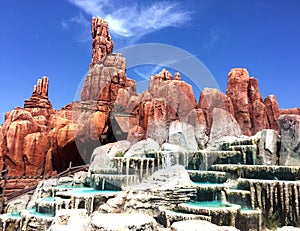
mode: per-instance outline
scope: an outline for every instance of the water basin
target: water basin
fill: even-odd
[[[200,207],[205,208],[222,208],[235,207],[239,205],[237,205],[228,203],[220,201],[204,201],[202,202],[190,202],[186,203],[187,205],[192,206]]]
[[[193,182],[196,186],[201,187],[216,187],[221,188],[228,187],[228,185],[224,183],[219,183],[203,182]]]

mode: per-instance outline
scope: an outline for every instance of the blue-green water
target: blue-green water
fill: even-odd
[[[20,219],[21,217],[20,213],[16,213],[18,212],[14,213],[9,213],[1,215],[2,216],[6,216],[4,217],[15,219]]]
[[[91,188],[85,188],[87,189],[82,189],[70,190],[69,193],[74,194],[105,194],[116,193],[120,191],[103,190],[98,190]]]
[[[37,212],[35,208],[32,208],[28,209],[28,210],[31,215],[43,217],[54,217],[54,214],[45,214]]]
[[[226,187],[226,184],[218,183],[204,182],[193,182],[194,184],[201,187],[201,186],[204,187]]]
[[[64,185],[59,185],[57,186],[56,187],[56,188],[69,189],[87,189],[90,187],[82,186],[78,186]]]
[[[186,203],[187,205],[200,207],[213,208],[220,208],[233,207],[234,205],[227,203],[225,203],[221,201],[206,201],[202,202],[190,202]]]
[[[47,202],[55,202],[55,197],[46,197],[48,198],[43,198],[42,201]]]

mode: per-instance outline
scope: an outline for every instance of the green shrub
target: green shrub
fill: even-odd
[[[124,157],[124,155],[125,153],[120,151],[116,153],[115,156],[116,157]]]

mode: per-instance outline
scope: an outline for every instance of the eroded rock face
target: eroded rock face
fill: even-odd
[[[50,174],[52,169],[48,166],[52,163],[46,160],[48,155],[46,155],[49,145],[47,135],[47,127],[42,123],[40,123],[40,117],[33,116],[31,112],[30,112],[32,108],[28,109],[16,108],[8,114],[2,129],[3,138],[2,143],[2,153],[4,165],[3,167],[9,166],[10,168],[9,174],[12,175],[38,174]],[[49,110],[49,114],[53,112]],[[46,168],[48,172],[44,172]]]
[[[170,123],[169,134],[169,143],[174,145],[178,145],[187,149],[187,150],[194,151],[198,150],[198,145],[196,141],[193,127],[189,124],[178,121],[174,121]]]
[[[129,149],[125,154],[124,156],[127,157],[135,157],[133,156],[140,157],[146,157],[145,154],[159,150],[159,145],[156,141],[149,138],[145,140],[142,140],[132,145]]]
[[[44,76],[43,76],[41,80],[40,78],[35,86],[34,86],[32,95],[30,99],[24,101],[24,108],[40,108],[51,109],[52,107],[52,105],[48,98],[48,89],[49,81],[48,77]]]
[[[276,165],[278,162],[278,156],[277,158],[278,152],[279,132],[271,129],[265,129],[261,131],[261,133],[258,145],[259,153],[258,159],[258,164],[267,165]]]
[[[280,115],[278,104],[276,97],[273,95],[269,95],[264,101],[265,107],[267,108],[265,108],[268,120],[269,126],[270,129],[274,129],[274,130],[278,131],[278,119]]]
[[[258,81],[252,77],[250,78],[247,70],[243,68],[234,68],[229,72],[228,77],[228,83],[226,93],[231,99],[233,104],[234,110],[234,115],[244,135],[250,136],[254,134],[262,129],[269,127],[264,103],[260,94],[258,86]]]
[[[210,142],[212,143],[226,136],[230,136],[239,137],[242,135],[241,129],[239,125],[235,119],[230,113],[223,109],[218,108],[214,108],[216,109],[213,109],[212,118],[212,126],[210,134]]]
[[[179,80],[178,73],[176,79],[173,79],[171,73],[164,69],[161,72],[155,75],[150,78],[149,92],[153,98],[164,98],[166,102],[167,112],[167,121],[173,121],[177,119],[181,121],[185,121],[190,111],[194,109],[196,105],[196,102],[192,88],[192,86],[183,81]]]
[[[288,165],[295,166],[300,165],[300,115],[283,115],[279,117],[279,126],[281,138],[281,142],[280,155],[279,164],[282,165]]]
[[[282,115],[291,114],[300,115],[300,108],[291,108],[289,109],[279,109],[279,114]]]
[[[231,99],[233,104],[235,114],[235,118],[237,118],[237,121],[244,135],[251,135],[251,122],[249,110],[248,86],[249,84],[249,74],[247,70],[246,69],[238,68],[234,68],[236,69],[232,69],[228,75],[228,83],[226,93]]]
[[[105,58],[107,54],[111,54],[113,50],[113,46],[114,44],[108,31],[108,23],[100,18],[97,18],[93,17],[92,20],[92,33],[91,31],[92,37],[92,59],[91,66],[101,61]]]
[[[217,89],[208,88],[204,88],[204,89],[201,93],[198,107],[201,108],[206,117],[208,128],[211,128],[212,122],[212,112],[214,108],[220,108],[225,110],[232,114],[234,117],[234,110],[231,98],[221,92]]]

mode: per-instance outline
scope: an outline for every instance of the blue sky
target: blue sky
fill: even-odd
[[[183,49],[192,54],[202,61],[213,75],[223,92],[226,90],[227,74],[232,67],[246,67],[251,75],[258,79],[261,92],[264,98],[271,94],[275,94],[281,108],[300,107],[300,77],[300,2],[296,0],[242,0],[215,0],[205,1],[193,0],[179,1],[87,0],[2,0],[0,4],[0,22],[1,26],[0,39],[0,73],[1,79],[0,102],[0,116],[17,106],[23,106],[23,101],[30,97],[33,86],[42,75],[47,75],[50,79],[49,97],[53,105],[57,109],[74,100],[77,88],[88,69],[91,58],[90,20],[92,15],[103,17],[109,21],[110,29],[115,45],[115,49],[138,43],[159,43],[168,44]],[[148,68],[150,77],[154,68]],[[129,77],[136,78],[133,71]],[[147,70],[143,68],[144,77]]]

